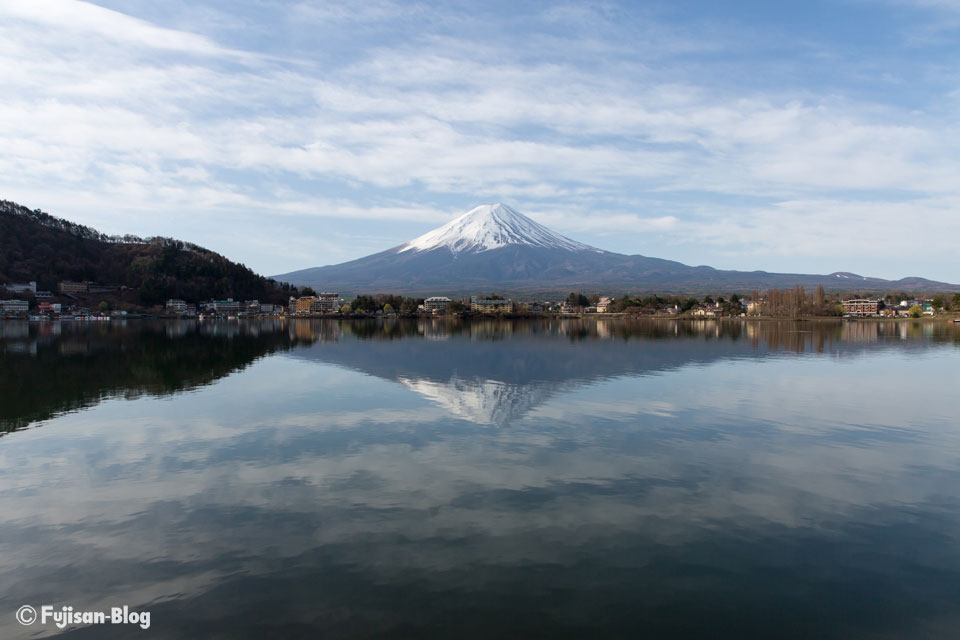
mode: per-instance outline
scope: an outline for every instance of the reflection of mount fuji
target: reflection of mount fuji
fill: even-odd
[[[522,417],[532,409],[546,401],[549,397],[562,390],[564,385],[557,383],[547,383],[539,386],[531,384],[511,384],[492,380],[462,379],[455,376],[446,382],[435,382],[427,380],[417,380],[400,377],[399,381],[412,390],[451,412],[458,417],[475,423],[504,426]]]
[[[721,359],[762,357],[773,351],[842,353],[856,351],[889,337],[899,337],[897,326],[876,324],[800,323],[641,322],[550,320],[451,324],[441,322],[399,323],[395,326],[327,322],[311,325],[324,342],[290,352],[295,357],[330,363],[400,383],[458,417],[480,424],[504,426],[521,418],[553,396],[608,378],[652,375],[686,366],[704,366]]]
[[[660,340],[680,329],[676,323],[658,330],[652,325],[622,325],[629,332],[615,340],[609,330],[615,323],[565,321],[523,322],[494,322],[454,325],[427,322],[404,327],[396,333],[367,334],[368,329],[341,323],[337,337],[331,340],[330,326],[324,332],[328,340],[307,349],[295,349],[290,355],[338,365],[399,383],[463,419],[480,424],[504,426],[519,419],[553,396],[603,379],[627,375],[644,375],[691,364],[705,363],[730,354],[730,341],[706,341],[701,334],[689,333],[686,340]],[[685,334],[692,331],[691,325],[682,328]],[[360,341],[350,339],[353,332]]]

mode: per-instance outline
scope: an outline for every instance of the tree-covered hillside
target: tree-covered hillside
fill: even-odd
[[[60,280],[87,281],[124,285],[137,291],[137,302],[146,305],[157,304],[169,298],[179,298],[191,301],[213,298],[257,299],[268,302],[285,302],[290,292],[273,281],[258,275],[244,265],[232,262],[223,256],[190,243],[164,237],[108,236],[93,229],[0,199],[0,283],[37,280],[39,289],[54,290]]]

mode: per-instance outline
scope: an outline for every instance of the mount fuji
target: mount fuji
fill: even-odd
[[[524,293],[568,292],[573,289],[621,292],[626,290],[670,293],[781,288],[799,285],[845,291],[890,289],[960,291],[959,286],[914,277],[893,281],[841,272],[824,275],[789,274],[719,270],[706,266],[689,266],[676,261],[605,251],[564,237],[506,205],[501,203],[478,206],[445,225],[394,248],[342,264],[311,268],[271,277],[320,290],[348,292],[447,293],[477,293],[489,291]]]

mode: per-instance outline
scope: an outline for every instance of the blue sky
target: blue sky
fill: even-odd
[[[836,0],[832,2],[431,3],[395,2],[109,0],[95,4],[62,0],[0,1],[0,196],[114,233],[173,236],[212,248],[265,274],[345,261],[400,244],[479,204],[503,201],[573,239],[606,249],[728,268],[810,272],[845,270],[889,278],[917,275],[960,283],[960,0]]]

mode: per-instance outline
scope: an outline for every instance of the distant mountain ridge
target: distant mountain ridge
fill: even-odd
[[[894,281],[843,272],[820,275],[719,270],[706,266],[691,266],[671,260],[610,252],[568,239],[502,203],[478,206],[447,224],[392,249],[340,264],[311,268],[273,276],[277,279],[321,289],[350,292],[473,293],[494,290],[502,292],[539,293],[584,289],[617,292],[695,293],[720,291],[823,286],[833,291],[892,290],[960,292],[960,286],[913,276]]]
[[[136,290],[136,302],[147,305],[158,304],[169,298],[180,298],[191,301],[213,298],[257,299],[266,302],[286,302],[288,295],[275,283],[247,268],[203,247],[170,238],[141,238],[134,236],[109,236],[94,229],[4,200],[0,200],[0,283],[37,281],[40,289],[55,290],[58,282],[64,280],[89,281],[122,285]]]

